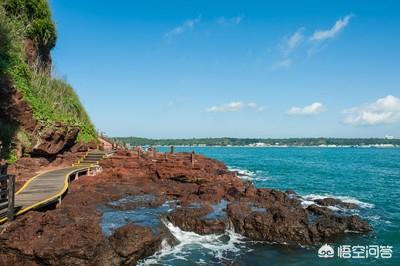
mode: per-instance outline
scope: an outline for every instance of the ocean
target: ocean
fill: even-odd
[[[165,223],[171,232],[180,242],[177,246],[171,247],[166,244],[161,251],[141,262],[141,265],[304,265],[400,265],[400,148],[316,148],[312,147],[274,148],[226,147],[176,147],[177,151],[193,151],[224,162],[231,169],[247,175],[242,178],[252,181],[259,188],[264,187],[282,190],[292,189],[302,196],[304,200],[327,197],[335,197],[347,202],[356,203],[361,207],[353,212],[368,220],[374,229],[371,233],[364,235],[350,232],[328,243],[333,249],[335,253],[333,258],[320,258],[317,251],[322,245],[310,246],[297,246],[269,243],[251,242],[234,232],[233,228],[227,228],[226,234],[201,236],[192,232],[186,232],[165,221]],[[355,252],[347,253],[347,256],[338,257],[338,248],[345,251],[346,248],[365,251],[357,254],[362,258],[355,258]],[[374,250],[380,253],[375,255]]]

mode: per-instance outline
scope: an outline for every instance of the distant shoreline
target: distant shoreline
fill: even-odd
[[[400,147],[400,138],[388,136],[384,138],[303,138],[287,138],[283,139],[271,138],[231,138],[227,137],[219,138],[203,138],[181,139],[152,139],[136,137],[120,137],[112,138],[119,142],[131,146],[165,146],[198,147],[279,147],[310,147],[331,148],[335,148],[339,147],[344,148],[391,148]]]
[[[192,147],[197,148],[357,148],[361,149],[368,148],[386,148],[384,149],[393,148],[400,148],[400,145],[386,146],[375,145],[357,146],[304,146],[288,146],[280,145],[282,146],[277,145],[265,146],[255,146],[243,145],[231,146],[213,145],[209,146],[191,145],[173,145],[171,146],[177,147],[188,148]],[[155,147],[169,147],[172,145],[152,145]],[[150,145],[141,145],[144,146],[152,146]]]

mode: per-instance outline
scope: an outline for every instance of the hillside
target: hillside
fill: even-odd
[[[51,13],[47,0],[0,0],[0,138],[3,145],[1,157],[11,162],[25,154],[51,157],[70,149],[75,145],[82,145],[96,141],[97,137],[96,131],[78,97],[71,86],[65,81],[52,76],[51,50],[56,44],[56,29],[51,17]]]

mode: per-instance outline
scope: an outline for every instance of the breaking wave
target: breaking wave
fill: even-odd
[[[138,265],[151,265],[158,264],[162,260],[163,264],[172,265],[178,260],[183,261],[187,261],[190,255],[194,256],[198,258],[196,262],[197,265],[205,265],[206,260],[208,265],[213,260],[217,260],[213,263],[221,263],[231,261],[233,256],[241,254],[252,250],[245,245],[244,237],[239,234],[235,233],[232,225],[229,226],[223,234],[218,234],[200,235],[196,233],[181,230],[179,227],[175,226],[169,221],[163,220],[164,225],[166,226],[177,241],[177,245],[171,246],[167,240],[162,240],[161,249],[151,256],[139,262]]]
[[[237,172],[238,177],[243,180],[252,181],[262,181],[271,180],[271,177],[266,176],[264,171],[259,170],[253,171],[249,171],[251,170],[244,169],[234,166],[228,166],[228,170],[230,171]]]
[[[252,178],[256,176],[256,173],[252,171],[235,167],[228,166],[228,170],[230,171],[237,172],[240,178],[243,179],[247,179],[251,180]]]
[[[338,199],[346,203],[351,203],[355,204],[361,208],[373,208],[376,206],[373,204],[364,202],[357,199],[353,197],[347,196],[338,196],[327,194],[322,195],[316,194],[311,194],[303,196],[302,197],[302,204],[305,208],[312,204],[315,204],[314,200],[320,199],[331,198]],[[333,206],[332,206],[332,208],[337,208]]]

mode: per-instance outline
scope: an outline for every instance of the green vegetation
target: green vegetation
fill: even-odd
[[[165,146],[174,145],[182,145],[193,146],[197,145],[216,146],[243,146],[256,143],[264,143],[268,145],[277,145],[300,146],[336,145],[344,145],[351,146],[381,144],[387,144],[400,145],[400,139],[367,138],[289,138],[285,139],[261,138],[203,138],[181,139],[150,139],[134,137],[120,137],[116,140],[126,143],[128,143],[133,146],[139,146],[148,145],[152,146],[159,145]]]
[[[32,88],[23,92],[27,100],[33,108],[35,117],[44,124],[50,124],[55,121],[59,121],[71,126],[79,126],[81,130],[78,136],[78,141],[88,142],[96,139],[96,132],[90,121],[89,117],[72,87],[63,80],[50,78],[43,72],[37,70],[31,72],[31,82]]]
[[[1,151],[0,158],[4,158],[10,163],[14,163],[16,160],[16,150],[14,150],[11,144],[11,140],[15,135],[18,130],[16,126],[5,123],[1,120],[0,121],[0,140],[2,140],[2,145],[3,147]]]
[[[55,26],[52,20],[49,6],[47,0],[1,0],[5,11],[8,16],[13,17],[25,28],[24,32],[24,36],[36,42],[40,50],[49,50],[55,46],[57,37]]]
[[[55,27],[51,19],[50,9],[46,0],[0,0],[0,82],[7,80],[21,93],[24,99],[32,108],[34,117],[45,127],[50,126],[57,122],[61,122],[68,126],[77,126],[81,129],[78,137],[78,141],[88,142],[97,139],[97,134],[87,114],[78,97],[71,86],[63,80],[51,77],[43,67],[47,63],[50,49],[54,47],[56,40],[56,34]],[[2,155],[12,160],[13,149],[10,145],[10,137],[15,137],[17,132],[11,125],[8,131],[4,126],[1,130],[6,132],[0,134],[5,143],[7,153]],[[28,61],[25,43],[26,39],[32,40],[39,54],[34,63]],[[24,137],[25,140],[30,138]]]

